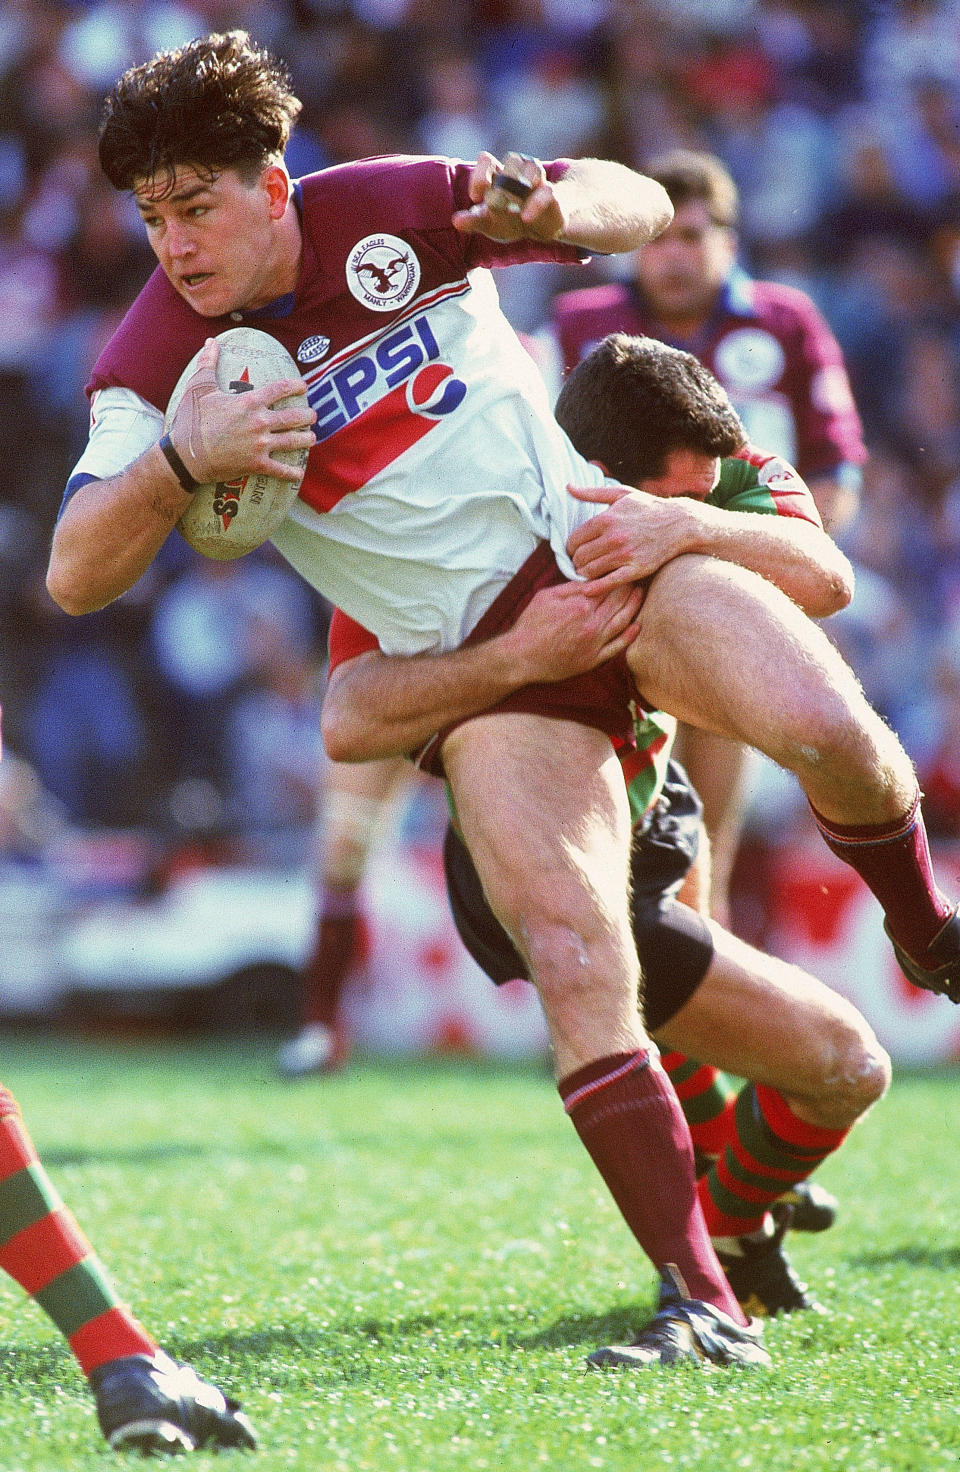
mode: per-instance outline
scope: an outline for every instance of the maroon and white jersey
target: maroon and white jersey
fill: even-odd
[[[839,344],[815,304],[801,291],[784,285],[752,279],[738,267],[731,272],[712,315],[693,340],[681,340],[665,334],[634,284],[610,284],[559,294],[554,304],[554,321],[564,372],[568,372],[612,331],[648,335],[695,354],[724,386],[753,443],[764,445],[792,464],[807,481],[864,463],[866,456],[861,426]]]
[[[338,166],[307,177],[297,187],[303,234],[302,274],[295,293],[260,310],[204,319],[192,310],[157,269],[96,363],[88,390],[92,396],[92,435],[72,481],[115,475],[161,436],[163,411],[185,365],[207,338],[242,322],[272,334],[293,354],[306,381],[319,422],[300,495],[273,543],[310,584],[375,633],[388,654],[456,647],[540,541],[549,540],[564,572],[575,577],[564,548],[572,527],[595,511],[567,495],[567,484],[602,485],[602,474],[577,454],[554,421],[543,379],[503,315],[488,267],[532,260],[575,261],[584,257],[575,247],[528,242],[504,244],[454,230],[450,216],[468,205],[469,163],[398,156]],[[567,166],[560,160],[547,167],[551,179],[561,178]]]

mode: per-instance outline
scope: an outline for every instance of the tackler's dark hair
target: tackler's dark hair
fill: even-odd
[[[720,458],[733,455],[748,441],[745,429],[722,386],[696,357],[651,338],[618,333],[607,336],[566,378],[555,405],[556,419],[584,458],[601,461],[608,474],[629,485],[664,474],[668,453],[681,448]]]

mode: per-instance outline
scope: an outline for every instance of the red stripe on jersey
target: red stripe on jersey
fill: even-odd
[[[436,423],[412,413],[407,400],[407,385],[403,384],[387,394],[329,440],[323,454],[315,450],[303,482],[299,494],[300,498],[318,512],[328,511],[344,497],[365,485],[432,429]]]

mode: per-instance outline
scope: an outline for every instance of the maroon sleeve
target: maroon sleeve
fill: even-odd
[[[94,365],[86,390],[88,395],[103,387],[119,385],[130,388],[163,412],[185,365],[203,345],[208,337],[217,335],[234,324],[227,318],[201,318],[187,305],[170,284],[158,266],[129,309]]]
[[[576,263],[589,259],[589,253],[576,246],[529,240],[514,242],[498,242],[481,235],[463,236],[467,268],[482,267],[494,268],[527,262]],[[473,165],[469,163],[460,163],[453,166],[452,186],[455,210],[468,209],[472,204],[468,191],[468,184]],[[569,160],[559,159],[544,164],[547,180],[552,183],[559,182],[569,170]]]

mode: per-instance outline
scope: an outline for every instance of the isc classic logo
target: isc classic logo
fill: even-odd
[[[397,311],[412,297],[420,281],[420,264],[411,247],[404,241],[390,234],[376,234],[365,237],[353,247],[346,262],[346,278],[351,295],[371,310],[380,312]]]
[[[310,364],[318,361],[324,357],[331,347],[331,339],[325,335],[317,334],[309,337],[302,341],[297,349],[296,356],[297,361]]]

